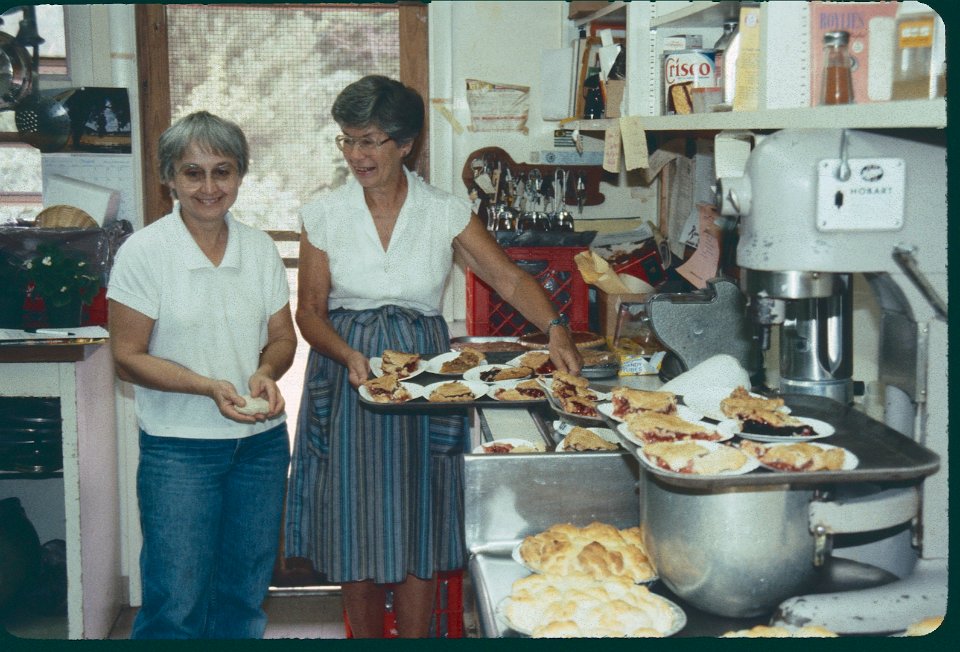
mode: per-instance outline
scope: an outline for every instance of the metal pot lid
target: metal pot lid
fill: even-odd
[[[4,32],[0,32],[0,110],[12,109],[20,102],[30,94],[33,86],[32,60],[28,51],[11,36]]]

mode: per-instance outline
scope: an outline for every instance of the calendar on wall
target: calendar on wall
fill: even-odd
[[[51,153],[42,155],[42,170],[44,193],[44,206],[48,206],[47,190],[51,177],[58,175],[84,183],[117,191],[119,195],[119,204],[116,219],[127,220],[136,228],[142,223],[136,203],[135,164],[132,154],[106,153],[89,154],[75,153]]]

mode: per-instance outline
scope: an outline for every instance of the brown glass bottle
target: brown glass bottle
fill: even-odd
[[[853,61],[848,53],[849,33],[845,31],[827,32],[824,36],[824,65],[821,103],[827,105],[849,104],[854,102],[852,83],[852,71]]]

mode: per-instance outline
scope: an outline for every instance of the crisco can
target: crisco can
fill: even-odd
[[[715,49],[690,49],[664,53],[663,84],[665,93],[664,102],[664,114],[686,114],[693,113],[693,105],[690,90],[695,88],[716,86]]]

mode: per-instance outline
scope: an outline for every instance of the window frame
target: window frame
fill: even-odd
[[[151,223],[172,211],[172,200],[161,182],[156,162],[159,136],[170,124],[172,117],[170,106],[168,32],[165,5],[145,4],[135,6],[136,43],[138,68],[141,141],[142,145],[143,203],[144,225]],[[427,7],[420,3],[400,2],[399,7],[400,80],[417,90],[426,102],[429,96],[428,83],[428,42]],[[425,179],[429,179],[429,112],[427,112],[425,125],[411,162],[416,172]],[[292,231],[266,231],[276,241],[291,242],[299,239],[299,233]],[[296,268],[296,258],[284,258],[284,264],[289,268]],[[345,3],[344,7],[356,7]],[[321,5],[327,8],[336,5]],[[267,5],[274,8],[279,5]]]

